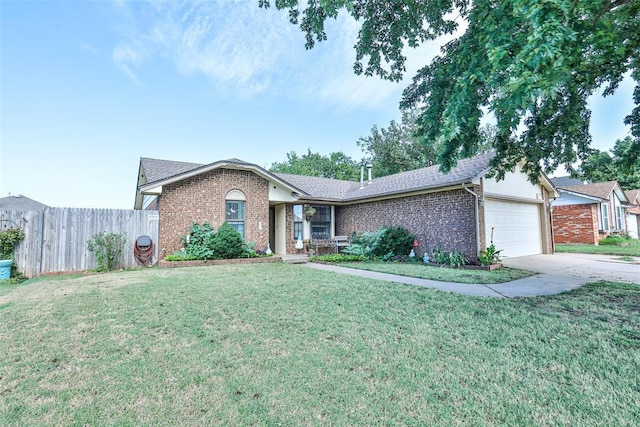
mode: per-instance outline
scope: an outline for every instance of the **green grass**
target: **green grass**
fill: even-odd
[[[459,269],[431,266],[418,263],[367,262],[360,262],[358,263],[340,263],[339,266],[361,269],[418,278],[448,282],[475,284],[494,284],[507,282],[534,275],[537,273],[519,269],[506,268],[490,271],[484,270]]]
[[[513,300],[470,297],[314,270],[304,266],[283,264],[235,265],[174,269],[145,269],[74,278],[36,281],[15,287],[0,297],[0,425],[338,425],[639,425],[640,391],[637,380],[640,363],[640,286],[601,282],[560,296]]]
[[[563,253],[579,253],[592,254],[615,255],[638,257],[640,257],[640,240],[636,239],[626,240],[629,244],[625,246],[605,245],[574,244],[556,244],[555,247],[556,252]]]

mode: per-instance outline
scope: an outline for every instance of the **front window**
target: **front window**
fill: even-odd
[[[302,239],[303,229],[303,205],[293,205],[293,238],[297,240]]]
[[[620,206],[616,206],[616,213],[617,219],[616,217],[617,223],[617,228],[618,230],[622,230],[624,229],[623,224],[623,218],[622,209]]]
[[[316,210],[311,220],[311,235],[313,239],[326,239],[330,238],[331,212],[330,206],[313,206]]]
[[[245,197],[243,193],[237,190],[232,190],[227,195],[225,204],[226,222],[239,232],[241,234],[243,241],[245,238]]]
[[[608,206],[607,204],[603,204],[601,205],[602,217],[602,228],[604,231],[608,231],[610,227],[609,226],[609,211]]]

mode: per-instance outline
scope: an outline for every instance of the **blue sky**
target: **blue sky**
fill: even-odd
[[[289,22],[284,11],[258,9],[256,0],[209,0],[200,2],[138,1],[0,1],[0,11],[0,197],[19,193],[52,206],[130,208],[133,204],[140,156],[203,163],[235,157],[266,167],[277,161],[285,161],[287,152],[344,152],[358,161],[362,154],[355,141],[369,134],[372,126],[386,127],[390,121],[399,119],[398,102],[413,73],[437,53],[440,43],[428,44],[410,52],[406,80],[398,84],[352,75],[357,24],[343,16],[328,26],[328,41],[307,52],[304,48],[304,35]],[[594,148],[611,149],[615,140],[629,134],[622,121],[632,107],[632,83],[628,78],[614,97],[592,99]]]

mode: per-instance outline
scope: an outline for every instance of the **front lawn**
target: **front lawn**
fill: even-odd
[[[475,284],[494,284],[507,282],[535,275],[536,273],[520,269],[508,268],[503,268],[491,271],[484,270],[458,269],[425,265],[420,263],[367,262],[358,262],[354,263],[339,263],[340,266],[380,272],[418,278],[448,282]]]
[[[640,363],[640,285],[600,282],[560,296],[512,300],[472,297],[321,271],[287,264],[217,266],[175,269],[146,269],[72,278],[41,279],[10,288],[0,299],[0,425],[433,425],[640,425],[640,391],[637,380]]]
[[[630,239],[625,242],[629,244],[624,246],[610,245],[601,245],[577,244],[556,244],[555,247],[556,252],[561,253],[581,253],[590,254],[613,255],[640,257],[640,240],[636,239]]]

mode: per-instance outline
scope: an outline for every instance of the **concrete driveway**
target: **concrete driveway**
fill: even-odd
[[[619,256],[580,254],[557,253],[552,255],[536,255],[502,260],[503,264],[508,267],[524,269],[553,275],[577,278],[586,278],[590,281],[606,280],[623,282],[640,283],[640,258],[635,258],[634,262],[621,261]]]

